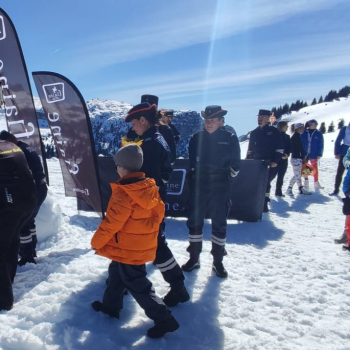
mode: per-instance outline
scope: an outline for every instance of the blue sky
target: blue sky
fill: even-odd
[[[206,105],[218,104],[229,111],[225,120],[241,134],[256,127],[256,115],[259,108],[266,109],[299,99],[311,102],[312,98],[324,95],[331,89],[337,89],[350,84],[350,2],[346,0],[295,0],[291,1],[269,0],[134,0],[125,1],[105,0],[96,1],[78,0],[43,1],[11,0],[1,4],[14,23],[18,33],[29,72],[44,70],[60,73],[74,82],[86,100],[94,98],[110,99],[137,104],[144,92],[160,96],[160,108],[203,110]]]

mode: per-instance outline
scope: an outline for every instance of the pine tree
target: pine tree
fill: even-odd
[[[317,104],[317,101],[315,97],[312,101],[311,105],[313,105]]]
[[[340,120],[338,124],[338,129],[341,129],[345,124],[345,122],[343,118],[341,119]]]
[[[326,132],[326,129],[325,122],[322,122],[320,126],[319,131],[323,134],[327,133]]]
[[[322,95],[321,95],[318,101],[318,103],[323,103],[324,101]]]
[[[328,128],[328,133],[333,132],[334,132],[334,122],[332,121]]]

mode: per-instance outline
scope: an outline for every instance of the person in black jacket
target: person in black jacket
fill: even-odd
[[[190,194],[189,194],[187,226],[189,230],[189,246],[187,250],[190,254],[189,260],[182,266],[183,270],[189,272],[200,267],[199,257],[202,250],[203,230],[205,216],[208,214],[212,220],[212,240],[213,270],[218,277],[225,278],[229,275],[223,265],[223,257],[228,254],[225,249],[227,222],[227,216],[231,205],[230,194],[231,179],[237,175],[240,169],[240,146],[236,136],[220,128],[221,119],[228,112],[219,106],[214,105],[206,107],[202,114],[204,121],[204,130],[198,132],[191,137],[189,145],[189,159],[190,167],[188,175]]]
[[[290,137],[286,132],[288,128],[288,122],[284,121],[280,121],[277,125],[277,129],[281,132],[283,140],[284,146],[284,151],[280,161],[277,166],[277,173],[276,188],[275,195],[280,197],[284,197],[284,194],[282,193],[282,189],[284,177],[287,170],[288,164],[288,157],[290,156],[291,148],[291,144]]]
[[[258,115],[258,127],[251,132],[249,142],[247,154],[247,159],[266,160],[270,167],[269,172],[269,176],[266,190],[264,207],[263,212],[269,212],[268,203],[270,200],[270,196],[271,182],[277,174],[278,169],[277,166],[282,157],[284,150],[284,146],[281,133],[274,127],[269,125],[269,119],[271,115],[271,111],[260,109]]]
[[[291,138],[291,164],[293,168],[294,176],[290,181],[289,186],[286,193],[292,196],[293,194],[292,189],[295,183],[297,183],[299,190],[299,194],[309,195],[312,193],[308,191],[302,186],[301,176],[302,168],[303,164],[307,163],[307,153],[304,148],[302,142],[301,135],[305,129],[304,124],[300,123],[292,124],[292,129],[293,135]]]
[[[12,142],[18,146],[23,152],[27,161],[29,168],[31,171],[36,185],[37,199],[37,204],[35,210],[32,215],[22,228],[20,232],[20,237],[19,254],[21,258],[18,263],[21,266],[26,264],[27,262],[36,264],[35,258],[36,256],[36,248],[37,240],[35,219],[39,211],[42,204],[46,198],[48,189],[47,190],[46,177],[39,156],[33,148],[27,144],[17,139],[14,135],[7,131],[3,130],[0,134],[0,139]]]
[[[167,124],[172,130],[174,136],[175,144],[176,142],[177,144],[181,137],[180,133],[174,125],[172,124],[174,112],[172,109],[166,109],[168,110],[163,110],[162,113],[163,117],[162,118],[163,123]]]
[[[140,171],[145,173],[147,177],[153,178],[159,188],[160,195],[164,203],[166,203],[166,183],[169,179],[173,169],[170,160],[170,151],[167,144],[155,125],[157,121],[157,108],[156,104],[150,105],[147,101],[133,107],[128,113],[125,122],[132,122],[132,128],[141,139],[142,141],[141,147],[143,152],[143,164]],[[164,303],[169,307],[174,306],[181,302],[185,302],[189,300],[189,295],[184,284],[184,275],[167,244],[165,234],[165,223],[163,219],[158,236],[158,245],[156,253],[156,258],[154,262],[162,274],[165,281],[169,283],[171,288],[169,292],[163,299]]]
[[[12,284],[16,275],[18,254],[19,236],[20,230],[23,225],[31,216],[36,206],[36,193],[35,184],[24,155],[20,148],[12,142],[0,140],[0,310],[10,310],[13,305],[13,297]]]

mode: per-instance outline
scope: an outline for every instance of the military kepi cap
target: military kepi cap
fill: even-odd
[[[155,104],[151,104],[147,102],[145,102],[137,105],[128,111],[127,117],[125,118],[125,122],[131,122],[131,120],[136,119],[140,119],[143,115],[147,120],[152,121],[155,117],[157,109],[157,105]]]
[[[141,103],[147,102],[148,103],[151,105],[153,104],[157,104],[155,105],[158,106],[159,100],[158,96],[146,94],[141,96]]]
[[[260,108],[258,115],[259,116],[270,117],[272,113],[270,112],[272,111],[261,109]]]
[[[220,105],[213,105],[211,106],[207,106],[205,109],[205,111],[201,111],[201,114],[203,118],[207,119],[214,118],[218,118],[222,117],[227,114],[227,110],[223,110]]]

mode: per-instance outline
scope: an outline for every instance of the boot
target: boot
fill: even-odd
[[[309,180],[307,179],[305,179],[304,184],[304,189],[307,191],[309,191]]]
[[[342,250],[349,251],[350,251],[350,246],[348,245],[343,245],[342,248]]]
[[[306,190],[305,189],[303,186],[300,186],[299,189],[299,193],[305,195],[311,195],[311,192],[310,192]]]
[[[32,263],[37,264],[37,263],[34,258],[33,256],[22,256],[20,260],[19,259],[18,264],[19,266],[23,266],[27,263]]]
[[[329,196],[333,196],[338,195],[339,191],[340,190],[335,189],[332,193],[329,194]]]
[[[179,324],[176,320],[171,314],[167,319],[159,322],[155,323],[155,325],[147,331],[147,336],[151,338],[159,338],[163,336],[167,333],[169,332],[173,332],[179,328]]]
[[[109,310],[99,301],[94,301],[91,305],[93,309],[97,312],[102,312],[110,316],[111,317],[119,319],[119,311],[121,310]]]
[[[287,189],[286,194],[290,196],[293,196],[292,188],[290,185]]]
[[[227,278],[228,276],[228,274],[226,270],[223,265],[222,261],[215,261],[214,259],[212,270],[215,272],[218,277],[223,278]]]
[[[199,269],[200,267],[200,260],[195,258],[192,258],[192,257],[183,265],[182,265],[181,269],[186,272],[190,272],[195,269]]]
[[[284,194],[283,194],[281,189],[279,188],[277,189],[276,187],[275,196],[280,197],[284,197]]]
[[[269,200],[269,198],[267,197],[265,197],[264,207],[263,208],[263,212],[265,213],[269,212],[268,204]]]
[[[348,241],[348,239],[346,231],[344,231],[341,237],[337,239],[334,239],[334,243],[338,244],[347,243]]]
[[[187,302],[190,298],[190,297],[184,285],[183,284],[181,288],[177,288],[171,287],[170,291],[168,293],[163,299],[164,304],[168,307],[173,307],[177,305],[178,303],[182,303]]]
[[[318,181],[314,183],[314,186],[315,192],[320,192],[321,189],[324,189],[324,187],[322,187],[320,183],[318,182],[320,181]]]

